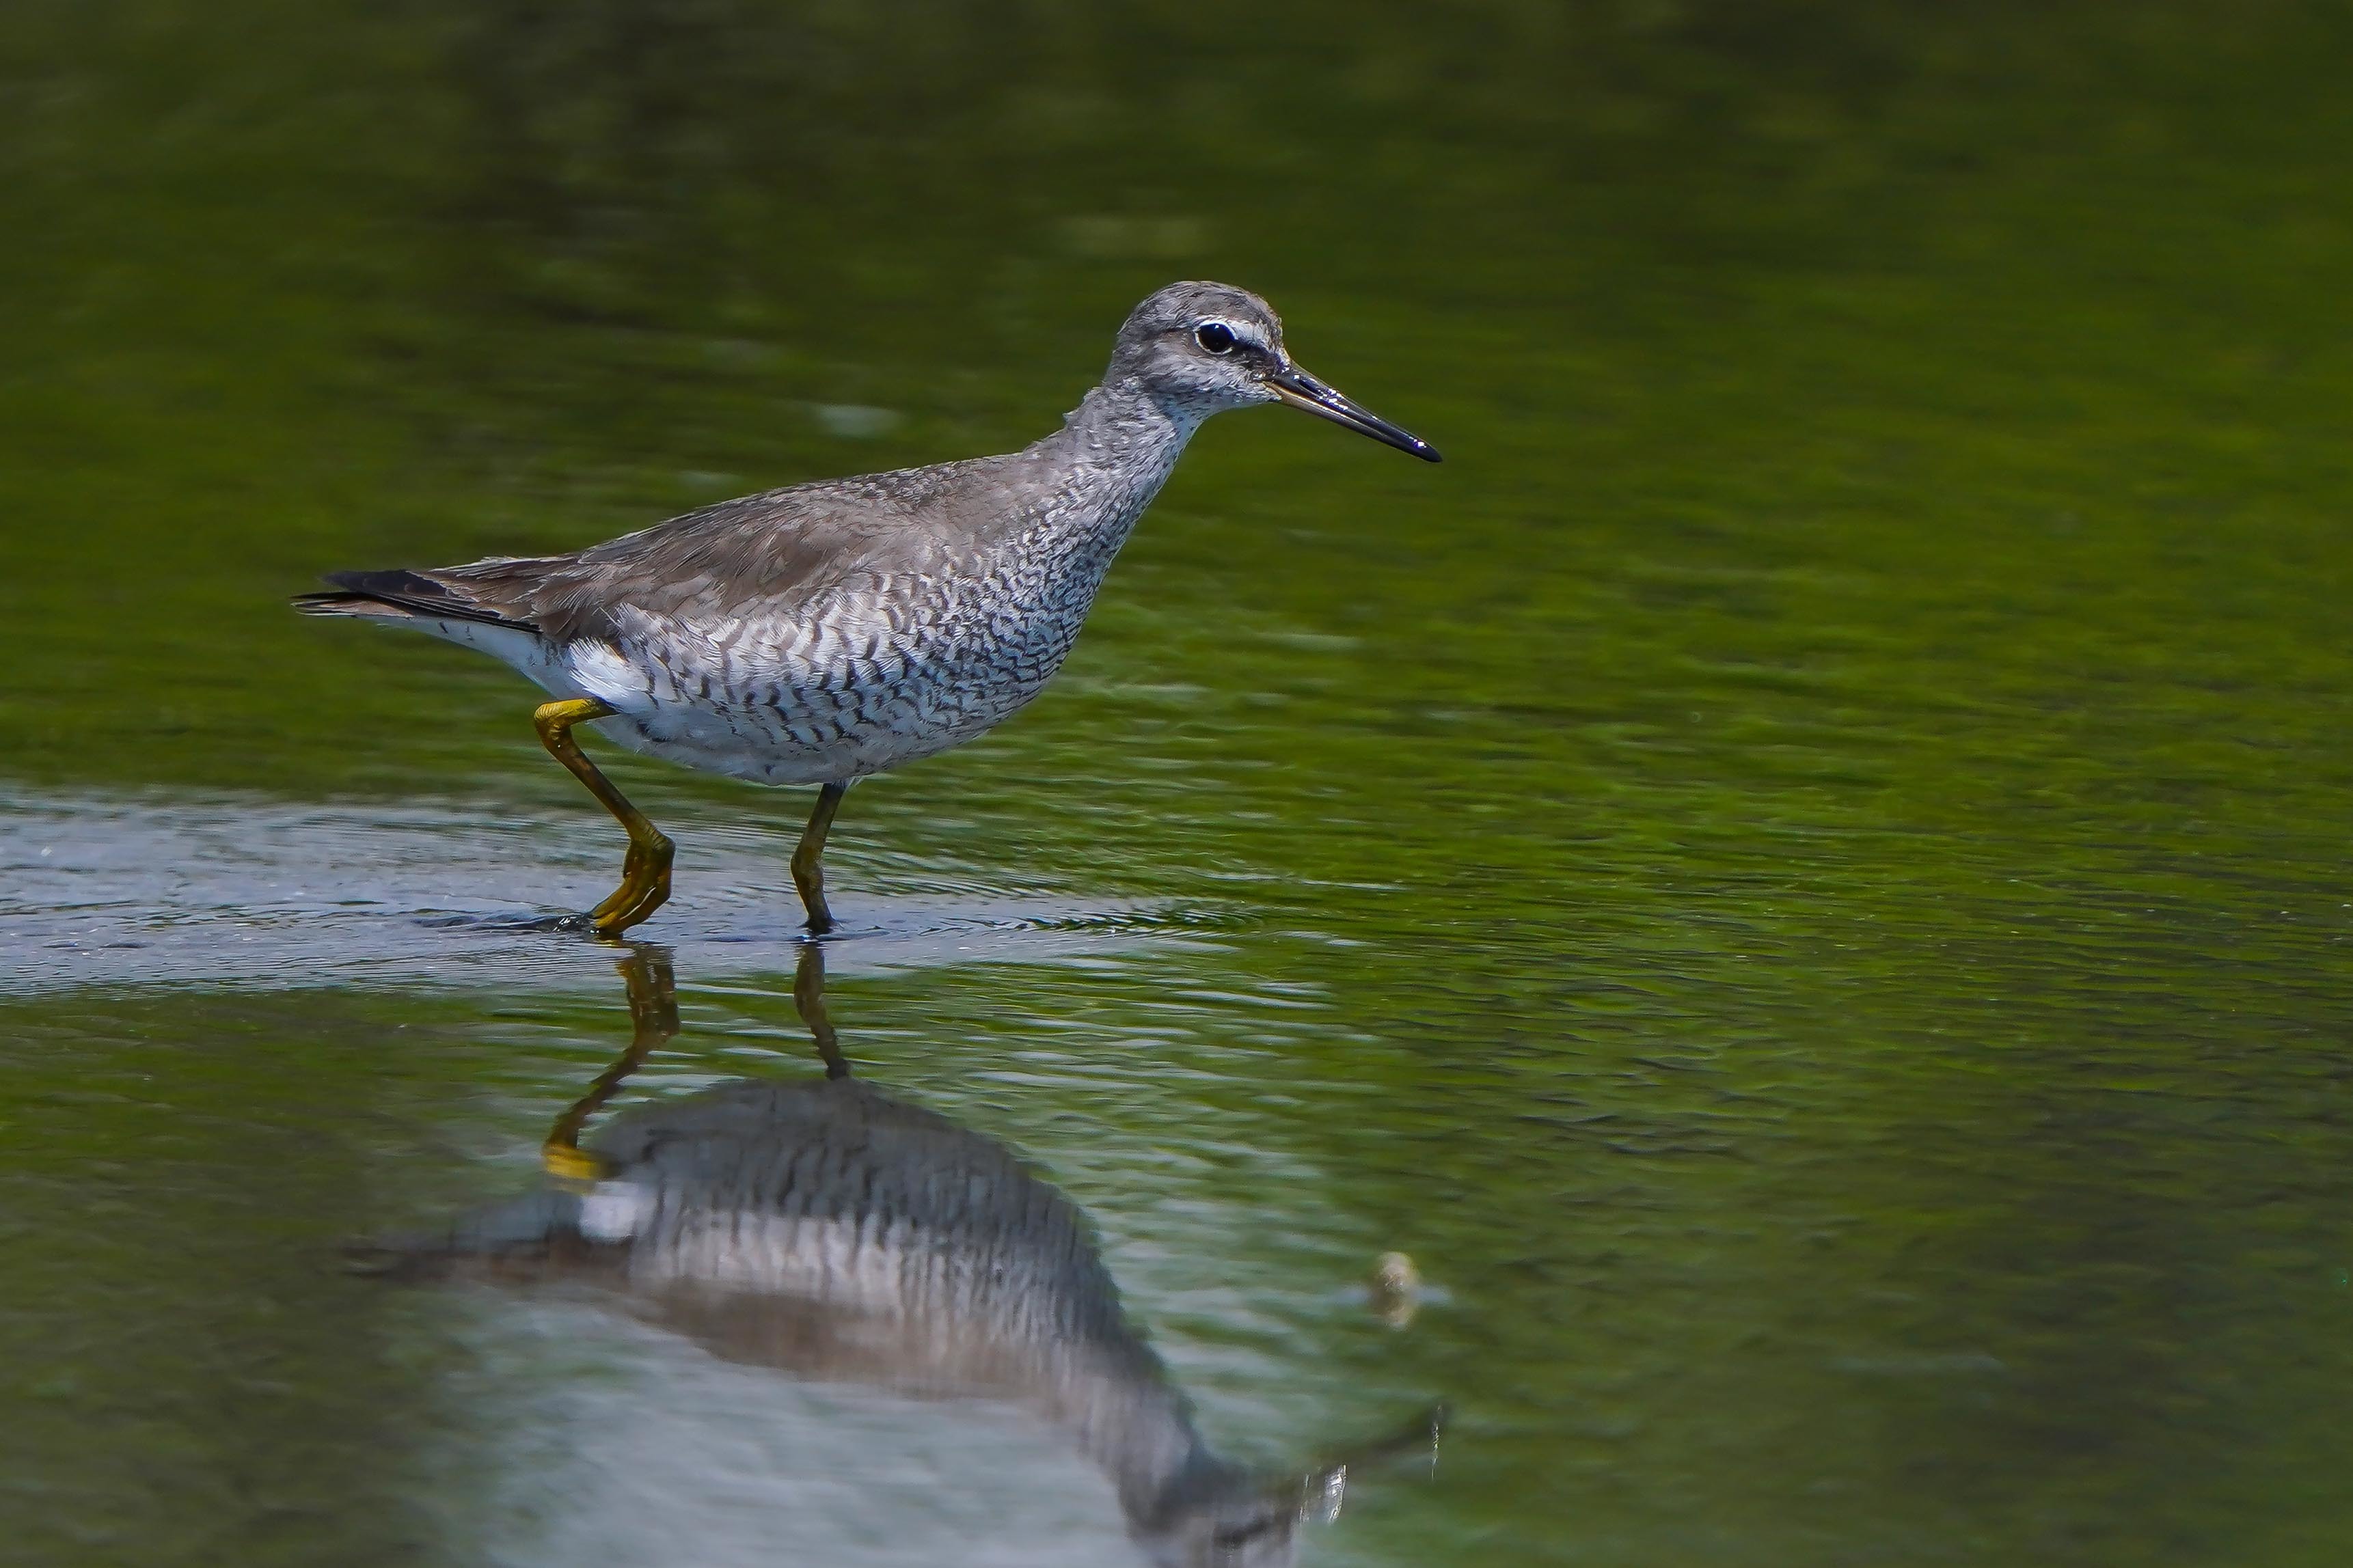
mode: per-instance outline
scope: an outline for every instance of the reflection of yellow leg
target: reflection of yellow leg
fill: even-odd
[[[578,1138],[586,1122],[617,1091],[625,1079],[639,1068],[653,1049],[676,1036],[680,1029],[673,968],[663,950],[638,947],[617,966],[626,981],[634,1034],[629,1047],[555,1122],[543,1145],[543,1163],[549,1173],[563,1178],[592,1182],[604,1174],[600,1161],[578,1147]]]
[[[570,731],[575,724],[613,715],[616,710],[593,699],[551,701],[535,710],[534,722],[545,748],[586,785],[626,829],[629,841],[620,886],[586,915],[600,935],[614,936],[649,917],[670,898],[673,842],[652,825],[581,752]]]
[[[824,997],[824,961],[822,945],[815,942],[804,942],[797,963],[793,994],[797,1011],[811,1033],[829,1079],[850,1077],[850,1068],[839,1051],[838,1038],[827,1011]]]
[[[807,911],[807,928],[814,934],[822,935],[832,930],[834,923],[824,897],[821,858],[832,821],[847,789],[843,784],[824,784],[818,801],[791,860],[792,874]]]

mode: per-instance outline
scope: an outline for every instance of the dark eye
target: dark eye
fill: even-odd
[[[1210,321],[1198,325],[1194,334],[1197,344],[1210,354],[1222,355],[1231,353],[1236,345],[1236,335],[1230,328],[1221,322]]]

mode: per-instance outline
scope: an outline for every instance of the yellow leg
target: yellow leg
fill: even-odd
[[[828,783],[821,787],[819,797],[791,860],[792,874],[807,914],[807,928],[814,934],[822,935],[833,929],[834,923],[824,897],[821,857],[832,822],[848,786]]]
[[[580,750],[571,732],[575,724],[612,715],[616,710],[593,699],[551,701],[535,710],[534,723],[543,744],[624,826],[629,840],[620,887],[586,914],[586,919],[601,935],[613,936],[650,917],[670,897],[673,844],[620,793]]]
[[[638,947],[617,965],[626,982],[633,1026],[632,1044],[554,1123],[543,1145],[543,1165],[553,1176],[591,1182],[605,1173],[598,1158],[578,1148],[578,1137],[586,1123],[656,1047],[676,1036],[680,1030],[673,969],[665,950]]]

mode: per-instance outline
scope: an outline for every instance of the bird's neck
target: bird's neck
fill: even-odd
[[[1168,1528],[1192,1505],[1199,1505],[1248,1482],[1246,1472],[1212,1453],[1194,1427],[1184,1398],[1166,1380],[1165,1369],[1132,1339],[1115,1352],[1110,1365],[1076,1359],[1080,1371],[1054,1379],[1048,1402],[1050,1414],[1071,1436],[1077,1449],[1110,1479],[1131,1526],[1144,1532]]]
[[[1036,444],[1030,450],[1063,475],[1071,503],[1067,514],[1086,520],[1087,530],[1101,543],[1115,551],[1166,479],[1193,433],[1214,409],[1169,405],[1132,381],[1107,382],[1090,390],[1078,407],[1066,416],[1063,428]]]

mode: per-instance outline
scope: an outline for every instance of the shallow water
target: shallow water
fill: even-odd
[[[543,1136],[631,1038],[618,949],[531,926],[608,886],[617,836],[533,742],[520,683],[460,650],[287,614],[317,571],[573,547],[742,489],[1017,446],[1076,401],[1128,304],[1172,276],[1225,277],[1273,298],[1303,363],[1448,453],[1436,468],[1276,410],[1214,421],[1123,557],[1064,677],[997,735],[854,793],[828,857],[847,931],[827,945],[831,1015],[860,1078],[1019,1154],[1090,1217],[1125,1306],[1219,1453],[1284,1477],[1446,1401],[1438,1462],[1360,1466],[1336,1520],[1302,1527],[1302,1563],[2336,1563],[2353,1524],[2339,1480],[2353,1262],[2347,829],[2353,770],[2347,155],[2344,16],[2312,5],[1898,8],[1863,5],[1183,7],[295,6],[26,4],[0,16],[0,506],[9,677],[0,687],[1,1560],[44,1563],[1136,1562],[1108,1481],[1018,1401],[937,1398],[725,1359],[588,1289],[396,1284],[350,1270],[344,1249],[533,1189]],[[636,934],[676,967],[682,1025],[620,1089],[616,1112],[743,1078],[813,1076],[785,861],[806,801],[619,760],[615,775],[681,843],[678,900]],[[1395,1326],[1363,1287],[1383,1251],[1409,1253],[1431,1289]]]

